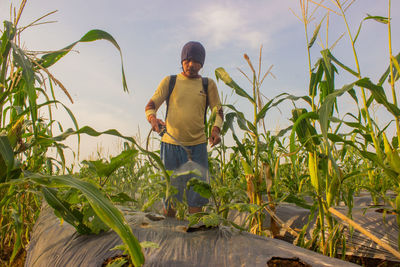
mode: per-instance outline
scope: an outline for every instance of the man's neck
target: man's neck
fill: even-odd
[[[190,79],[199,78],[202,76],[198,74],[194,76],[189,76],[187,75],[183,72],[181,72],[182,75]]]

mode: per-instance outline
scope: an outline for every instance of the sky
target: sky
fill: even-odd
[[[271,68],[272,74],[265,79],[261,91],[268,100],[284,92],[299,96],[308,94],[308,63],[304,25],[294,14],[301,15],[299,0],[212,0],[194,1],[172,0],[167,1],[157,0],[148,1],[132,0],[84,0],[28,0],[18,26],[24,26],[52,11],[58,11],[42,21],[57,21],[29,28],[21,34],[21,44],[24,49],[36,51],[50,51],[60,49],[78,40],[89,30],[100,29],[112,34],[121,48],[124,67],[130,94],[123,92],[121,76],[121,60],[118,52],[109,42],[102,40],[90,43],[79,43],[75,49],[48,70],[64,84],[75,103],[70,103],[61,90],[57,90],[56,97],[69,107],[75,115],[80,127],[87,125],[99,131],[115,128],[124,135],[137,137],[143,145],[151,128],[145,119],[144,108],[163,77],[180,72],[180,52],[185,43],[192,40],[199,41],[206,47],[206,62],[200,74],[215,79],[215,68],[223,67],[239,85],[250,93],[252,87],[237,68],[248,74],[250,70],[242,55],[246,52],[257,67],[262,45],[262,73]],[[387,26],[373,21],[365,21],[357,41],[357,51],[360,61],[362,75],[376,82],[389,64]],[[380,0],[358,0],[353,3],[346,13],[351,31],[354,36],[361,21],[367,14],[387,17],[388,1]],[[103,156],[114,155],[121,150],[121,141],[116,138],[103,136],[99,138],[82,136],[79,161],[96,155],[99,150]],[[289,125],[292,103],[286,102],[278,108],[268,112],[265,119],[267,128],[274,132]],[[233,94],[231,89],[220,81],[216,84],[225,103],[233,104],[250,118],[252,107],[249,102]],[[335,57],[352,68],[356,68],[348,36],[344,34],[332,51]],[[346,30],[343,19],[330,11],[328,30],[328,46],[332,45]],[[400,52],[400,20],[395,11],[400,10],[400,1],[392,1],[392,44],[393,54]],[[325,47],[327,22],[326,17],[321,30],[321,36],[312,48],[312,63],[320,56],[320,51]],[[10,4],[18,8],[20,1],[0,0],[0,20],[9,20]],[[319,7],[308,27],[310,37],[327,10]],[[66,129],[73,126],[66,113],[61,107],[54,113]],[[339,69],[338,89],[345,84],[355,82],[354,78]],[[342,116],[354,104],[347,98],[340,98]],[[70,138],[67,144],[76,152],[76,138]],[[325,0],[323,4],[336,11],[331,0]],[[310,11],[314,8],[314,4],[310,3]]]

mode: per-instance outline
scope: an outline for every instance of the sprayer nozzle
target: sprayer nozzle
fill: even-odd
[[[166,132],[166,127],[163,125],[159,124],[159,126],[160,132],[158,133],[160,137],[161,136],[162,137]]]

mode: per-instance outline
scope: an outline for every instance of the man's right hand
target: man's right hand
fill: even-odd
[[[151,124],[152,130],[158,133],[160,133],[161,129],[160,130],[160,125],[163,126],[165,126],[165,122],[160,119],[157,119],[155,115],[150,115],[148,119],[149,123]]]

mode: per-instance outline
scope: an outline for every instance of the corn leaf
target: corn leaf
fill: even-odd
[[[309,119],[317,119],[319,118],[317,113],[304,111],[298,113],[298,111],[294,110],[292,111],[293,115],[293,119],[294,123],[292,129],[292,131],[290,137],[290,151],[291,153],[295,151],[296,150],[295,137],[296,133],[298,135],[299,141],[303,144],[301,145],[306,145],[308,150],[311,151],[312,149],[310,141],[313,136],[311,132],[309,130],[309,122],[306,121]]]
[[[329,50],[325,50],[327,55],[330,59],[341,67],[345,70],[352,74],[353,75],[358,78],[360,76],[357,72],[353,70],[349,67],[348,67],[342,63],[337,59],[333,56]]]
[[[252,214],[258,211],[261,207],[255,204],[240,203],[236,203],[234,204],[230,204],[229,207],[230,209],[239,211],[240,212],[250,212],[248,213]]]
[[[237,95],[241,96],[248,99],[252,103],[253,103],[254,105],[255,101],[251,96],[247,94],[247,92],[240,87],[235,81],[233,81],[229,74],[221,67],[215,70],[215,75],[217,79],[218,80],[216,81],[221,80],[227,85],[233,89]]]
[[[79,234],[90,234],[91,230],[86,226],[82,222],[83,215],[76,211],[71,210],[71,206],[68,202],[64,201],[57,197],[56,190],[52,189],[53,188],[42,187],[42,191],[43,195],[47,202],[54,210],[57,217],[60,217],[75,228]]]
[[[246,160],[241,159],[242,166],[244,171],[245,175],[250,175],[254,174],[252,167],[248,164]]]
[[[187,183],[187,188],[191,188],[201,196],[208,199],[212,197],[212,190],[210,184],[197,178],[191,178]]]
[[[333,106],[336,101],[337,97],[338,97],[352,89],[353,89],[355,83],[351,83],[353,84],[346,85],[339,90],[336,90],[332,93],[327,96],[321,106],[318,112],[322,135],[323,135],[326,140],[327,136],[329,125],[329,120],[331,117]]]
[[[371,19],[376,21],[380,23],[387,24],[388,24],[389,20],[387,17],[377,16],[373,16],[369,14],[366,15],[369,15],[365,18],[363,19],[365,20],[369,20]]]
[[[379,103],[385,106],[389,112],[390,112],[396,117],[400,116],[400,109],[395,105],[391,103],[387,100],[385,92],[382,86],[376,85],[371,82],[369,78],[364,78],[355,82],[356,85],[362,87],[362,88],[366,88],[370,90],[375,100]]]
[[[388,18],[386,17],[376,16],[372,16],[368,14],[367,13],[367,17],[364,18],[361,22],[359,26],[358,30],[356,34],[353,42],[356,43],[357,40],[360,32],[361,30],[362,25],[364,21],[369,20],[374,20],[380,23],[387,24],[388,22]]]
[[[150,157],[155,161],[163,173],[164,177],[169,178],[170,175],[169,175],[164,166],[159,156],[155,153],[144,149],[139,145],[137,143],[135,139],[129,136],[125,136],[118,132],[117,130],[113,129],[108,130],[101,132],[99,132],[88,126],[84,126],[78,130],[74,130],[70,128],[68,129],[63,133],[57,136],[52,138],[55,141],[62,141],[69,137],[69,136],[79,134],[87,134],[87,135],[96,137],[104,134],[109,135],[116,136],[124,139],[133,143],[141,152]]]
[[[389,65],[385,72],[384,72],[379,80],[378,84],[376,85],[381,86],[382,86],[385,81],[389,75],[390,73],[390,65]],[[398,73],[400,73],[398,70],[397,72],[397,68],[394,68],[393,71],[394,77],[398,77],[399,76]],[[395,61],[399,62],[400,60],[400,53],[396,55],[398,56],[393,57],[397,60]],[[393,59],[392,60],[393,62]]]
[[[124,150],[118,155],[114,157],[112,157],[109,163],[105,163],[100,160],[92,161],[83,161],[82,163],[86,164],[93,170],[94,170],[99,177],[108,177],[117,169],[123,165],[130,161],[138,154],[138,150]]]
[[[11,41],[11,46],[13,50],[13,58],[16,65],[22,68],[22,76],[25,82],[23,90],[28,96],[30,114],[32,119],[32,125],[34,130],[34,134],[37,135],[36,125],[37,117],[37,105],[36,101],[37,99],[37,95],[36,90],[34,84],[35,80],[33,66],[31,62],[20,48]]]
[[[272,99],[266,104],[263,107],[256,115],[256,123],[257,123],[262,119],[264,118],[268,110],[273,107],[277,106],[282,102],[286,100],[289,100],[296,101],[300,99],[302,99],[306,101],[307,103],[311,104],[311,99],[307,96],[301,96],[299,97],[285,93],[282,93]]]
[[[232,105],[223,105],[229,108],[235,112],[237,120],[238,125],[240,128],[241,129],[245,131],[249,131],[251,130],[247,127],[252,123],[246,119],[243,113],[239,111]]]
[[[292,193],[289,193],[288,195],[284,197],[281,201],[284,201],[288,203],[292,203],[296,205],[305,209],[310,209],[313,207],[307,203],[304,199],[300,198]]]
[[[4,135],[0,135],[0,168],[1,166],[0,175],[0,182],[5,182],[10,173],[14,167],[14,155],[13,150],[9,141],[8,137]]]
[[[394,67],[393,75],[394,77],[394,81],[397,81],[399,77],[400,70],[400,66],[398,60],[399,62],[400,58],[399,60],[395,57],[392,56],[391,59],[392,62]]]
[[[43,68],[48,68],[54,64],[64,56],[69,53],[76,44],[80,42],[90,42],[99,40],[103,39],[108,41],[112,43],[118,50],[120,54],[121,62],[122,76],[123,88],[125,92],[129,91],[127,86],[125,74],[123,64],[122,52],[120,47],[114,38],[108,33],[101,30],[95,29],[88,32],[79,40],[69,45],[62,49],[55,52],[50,53],[43,55],[39,63]]]
[[[324,72],[326,80],[327,85],[326,90],[326,95],[334,91],[335,89],[335,72],[337,72],[336,68],[335,67],[332,63],[332,58],[330,57],[330,53],[328,49],[324,49],[326,50],[322,50],[321,53],[323,57],[323,64]],[[325,99],[323,98],[320,100],[322,101]]]
[[[127,224],[121,212],[106,198],[103,195],[94,185],[88,182],[77,179],[71,176],[45,176],[34,174],[28,177],[31,180],[37,183],[50,187],[70,187],[78,189],[87,199],[99,218],[108,226],[116,232],[128,248],[128,251],[135,266],[141,266],[144,262],[144,257],[139,242],[134,236],[131,229]]]
[[[313,45],[315,42],[318,36],[320,28],[321,28],[321,25],[324,20],[326,16],[325,15],[315,29],[312,37],[309,43],[308,44],[308,49],[310,49]]]
[[[246,152],[246,148],[244,146],[239,140],[235,133],[233,131],[232,134],[234,140],[235,140],[237,147],[240,153],[246,161],[249,166],[250,164],[250,160]]]
[[[322,79],[324,69],[323,66],[323,59],[319,59],[316,64],[317,68],[317,70],[316,72],[312,72],[310,79],[309,88],[309,95],[313,97],[314,96],[316,96],[317,92],[318,85],[319,85]]]
[[[11,263],[13,262],[19,251],[22,247],[23,229],[23,223],[21,219],[20,209],[18,208],[16,203],[13,203],[13,207],[12,212],[13,222],[15,229],[16,239],[13,248],[12,254],[9,261]]]
[[[4,26],[4,30],[1,38],[0,47],[0,52],[2,61],[1,63],[5,62],[8,56],[9,51],[11,46],[10,45],[10,40],[11,42],[14,38],[16,33],[16,30],[13,24],[9,21],[5,21],[3,22]]]
[[[364,158],[380,166],[385,172],[387,174],[398,182],[400,181],[400,178],[399,178],[397,173],[391,169],[386,166],[378,157],[375,153],[363,150],[362,150],[358,147],[357,147],[353,141],[346,140],[344,139],[339,135],[328,133],[327,138],[336,143],[342,142],[343,143],[352,147]]]
[[[234,118],[236,117],[236,113],[232,112],[231,112],[225,115],[225,117],[224,122],[222,128],[221,135],[224,136],[228,130],[229,129],[233,130],[233,126]]]

